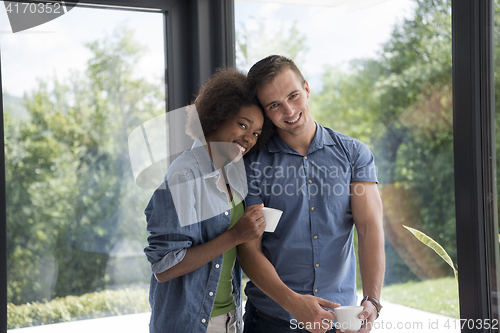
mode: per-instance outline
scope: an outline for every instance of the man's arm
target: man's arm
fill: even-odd
[[[364,296],[370,296],[380,300],[380,295],[384,277],[385,267],[384,237],[382,221],[383,217],[383,209],[381,200],[376,183],[370,182],[351,182],[351,207],[354,221],[358,234],[358,255]],[[373,322],[377,316],[377,310],[370,301],[363,302],[364,310],[361,314],[368,319],[369,324],[367,322],[359,332],[369,332]]]
[[[242,269],[255,285],[269,297],[293,315],[298,322],[306,323],[308,322],[312,323],[317,322],[317,326],[311,326],[320,328],[324,321],[322,319],[333,320],[335,316],[329,311],[322,308],[332,308],[339,307],[339,304],[310,295],[302,295],[295,292],[288,287],[279,277],[274,267],[261,251],[262,236],[255,240],[241,244],[237,247],[238,255]],[[311,330],[312,333],[324,332],[326,329]]]

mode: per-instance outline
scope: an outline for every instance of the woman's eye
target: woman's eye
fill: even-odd
[[[242,123],[239,124],[240,126],[241,127],[244,129],[247,129],[247,125]]]
[[[255,137],[259,138],[258,137],[261,135],[258,133],[254,133]]]

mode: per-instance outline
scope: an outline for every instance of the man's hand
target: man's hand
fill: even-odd
[[[343,333],[366,333],[370,332],[373,327],[373,324],[377,316],[377,310],[373,304],[369,301],[364,301],[363,304],[364,310],[359,314],[358,318],[362,320],[364,320],[364,322],[360,330],[356,332],[352,331],[346,331]]]
[[[333,309],[339,307],[340,305],[336,303],[317,297],[310,295],[303,295],[297,294],[296,299],[294,299],[292,307],[289,311],[295,318],[299,324],[312,333],[323,333],[332,328],[332,323],[334,319],[334,313],[324,308]]]

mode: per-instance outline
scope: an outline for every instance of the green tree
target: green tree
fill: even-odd
[[[251,27],[242,25],[236,31],[236,60],[237,68],[241,70],[247,70],[256,62],[270,55],[279,54],[287,57],[291,59],[300,67],[304,62],[308,49],[305,35],[301,34],[298,28],[296,20],[289,28],[282,23],[274,33],[270,33],[269,26],[277,23],[271,22],[261,19],[252,20],[256,27]]]
[[[17,304],[56,296],[75,295],[105,288],[111,278],[107,271],[111,250],[120,241],[140,242],[146,239],[143,211],[148,196],[134,184],[128,156],[127,137],[135,127],[165,111],[164,91],[162,82],[152,83],[134,76],[134,66],[146,50],[134,40],[132,31],[119,26],[112,35],[86,45],[92,54],[85,73],[73,73],[66,81],[39,82],[38,88],[24,96],[23,101],[29,115],[29,120],[16,119],[9,111],[5,114],[7,203],[8,301]],[[47,295],[47,282],[52,285]]]
[[[446,248],[452,258],[456,259],[453,162],[452,104],[451,93],[452,76],[451,45],[451,4],[449,0],[416,0],[417,5],[413,17],[396,25],[391,36],[376,59],[358,59],[350,62],[346,70],[330,67],[325,72],[322,91],[310,97],[314,116],[320,123],[364,141],[374,152],[382,186],[381,191],[384,203],[386,236],[412,271],[421,278],[435,277],[453,273],[443,262],[421,254],[421,248],[407,245],[416,241],[404,235],[403,222],[425,231]]]

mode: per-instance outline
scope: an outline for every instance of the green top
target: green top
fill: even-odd
[[[214,317],[228,313],[235,309],[236,309],[236,304],[232,294],[233,290],[232,279],[233,281],[233,270],[236,258],[236,247],[234,247],[224,253],[222,268],[217,291],[211,317]],[[235,206],[234,199],[231,203],[231,220],[229,229],[234,226],[239,219],[243,216],[244,212],[243,202],[241,202]]]

